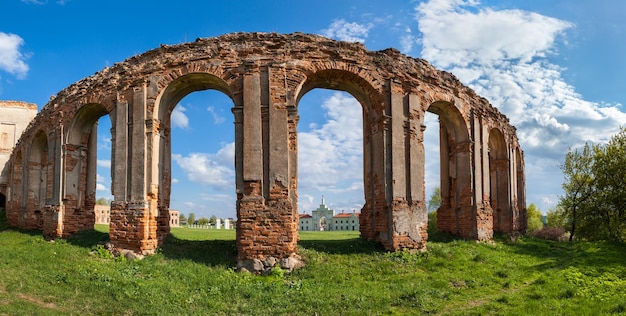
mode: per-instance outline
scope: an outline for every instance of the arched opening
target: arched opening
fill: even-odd
[[[110,119],[99,120],[101,117],[107,115],[108,111],[104,105],[96,103],[90,103],[82,106],[75,115],[67,135],[65,149],[64,183],[62,195],[63,197],[62,234],[65,238],[79,231],[93,229],[96,223],[103,224],[108,222],[107,216],[110,211],[110,205],[106,203],[97,203],[98,192],[103,191],[111,192],[109,188],[105,185],[106,181],[102,168],[110,169],[111,163],[110,156],[111,152],[110,137],[99,138],[99,131],[104,135],[110,135]],[[99,127],[102,120],[103,126]]]
[[[41,229],[43,224],[42,210],[49,196],[50,191],[47,186],[48,178],[48,142],[47,135],[41,130],[37,132],[29,149],[27,179],[27,206],[26,204],[27,229]]]
[[[509,160],[505,140],[503,135],[499,130],[494,128],[489,133],[489,158],[490,202],[493,212],[493,225],[494,231],[505,232],[511,232],[512,228],[512,218],[509,191]]]
[[[363,110],[361,105],[353,96],[346,92],[317,88],[310,91],[300,99],[298,106],[299,121],[298,126],[298,186],[299,226],[301,231],[351,231],[358,232],[360,227],[359,220],[364,203],[363,180]]]
[[[233,96],[227,84],[221,79],[213,75],[202,73],[193,73],[181,77],[171,82],[157,102],[157,110],[160,127],[158,135],[154,135],[152,153],[154,158],[152,168],[152,185],[159,187],[157,206],[157,238],[160,244],[170,232],[171,228],[186,224],[188,228],[201,229],[234,229],[237,218],[236,211],[235,166],[235,137],[231,110],[234,105]]]
[[[437,212],[441,205],[441,188],[440,173],[441,175],[440,140],[439,138],[440,132],[438,115],[430,112],[425,112],[424,123],[422,127],[423,131],[423,135],[425,162],[425,188],[426,200],[428,211],[428,226],[429,240],[438,231],[437,222]]]
[[[428,107],[427,111],[439,115],[439,132],[440,182],[441,204],[437,212],[437,225],[439,230],[447,232],[467,238],[474,238],[476,233],[472,227],[475,220],[472,214],[472,200],[466,197],[471,196],[472,182],[470,147],[468,128],[460,112],[454,105],[447,102],[435,102]]]
[[[371,136],[372,121],[380,119],[381,115],[372,110],[372,104],[383,104],[378,95],[365,80],[352,73],[338,70],[324,70],[310,75],[297,92],[297,105],[299,121],[297,128],[298,159],[297,164],[300,229],[321,231],[320,219],[325,216],[326,222],[324,229],[335,231],[339,230],[359,232],[360,236],[370,239],[375,239],[379,236],[376,230],[373,210],[377,208],[386,209],[385,201],[375,198],[375,188],[384,187],[384,171],[379,163],[383,161],[384,152],[371,150],[382,140]],[[321,204],[316,203],[318,197],[322,197]]]

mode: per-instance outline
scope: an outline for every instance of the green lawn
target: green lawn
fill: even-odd
[[[422,255],[406,252],[388,253],[375,243],[361,240],[355,232],[302,232],[298,250],[308,264],[290,275],[277,272],[265,277],[235,273],[235,231],[173,228],[172,234],[157,254],[140,261],[127,261],[119,258],[111,259],[97,244],[108,239],[106,226],[98,226],[95,230],[80,233],[68,240],[46,242],[39,232],[6,229],[0,232],[0,315],[41,315],[92,314],[123,315],[359,315],[412,315],[431,314],[454,315],[589,315],[626,313],[626,246],[622,244],[577,242],[563,243],[526,238],[513,242],[498,240],[494,245],[434,236],[428,244],[430,250]]]

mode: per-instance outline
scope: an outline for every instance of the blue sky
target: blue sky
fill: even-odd
[[[450,71],[507,115],[517,128],[526,160],[527,202],[537,204],[544,213],[555,204],[561,192],[562,175],[558,167],[568,149],[580,146],[586,142],[604,142],[626,122],[626,79],[626,1],[616,0],[510,0],[488,1],[462,0],[400,1],[234,1],[4,0],[0,8],[0,99],[33,102],[41,107],[55,94],[72,83],[114,64],[163,44],[175,44],[235,32],[300,32],[320,34],[337,39],[363,42],[370,51],[394,47],[413,57],[425,58],[438,68]],[[173,177],[171,207],[186,213],[194,212],[199,216],[235,217],[232,102],[216,90],[192,93],[181,101],[174,111],[172,157]],[[305,95],[299,105],[301,120],[299,126],[299,212],[308,212],[317,207],[324,193],[328,205],[338,211],[358,211],[363,203],[360,105],[349,94],[317,89]],[[110,123],[105,115],[99,121],[98,196],[110,198]],[[437,116],[431,114],[427,121],[427,195],[438,183]]]

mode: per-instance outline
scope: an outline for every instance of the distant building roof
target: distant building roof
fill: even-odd
[[[332,217],[335,218],[346,218],[354,216],[359,217],[360,213],[341,213],[334,216]]]
[[[299,218],[312,218],[312,216],[308,214],[299,214]]]

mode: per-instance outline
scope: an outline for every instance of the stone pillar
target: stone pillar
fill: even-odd
[[[424,176],[423,165],[425,161],[423,147],[421,140],[421,122],[419,110],[419,101],[415,98],[404,96],[401,87],[396,86],[392,82],[390,98],[390,111],[391,115],[390,128],[390,144],[389,159],[391,166],[391,180],[388,184],[391,188],[391,204],[389,208],[391,212],[391,219],[389,223],[389,228],[391,232],[391,242],[386,245],[389,250],[412,249],[421,249],[425,248],[427,237],[427,211],[424,201]],[[421,162],[421,167],[416,166]]]
[[[298,219],[296,206],[293,201],[294,195],[290,191],[295,181],[290,173],[292,169],[290,165],[294,155],[291,139],[294,120],[293,112],[289,112],[287,104],[287,89],[284,79],[284,69],[280,66],[270,66],[266,69],[260,68],[253,64],[246,65],[248,72],[243,77],[243,110],[234,110],[236,121],[236,139],[241,141],[243,158],[241,162],[242,187],[240,191],[238,182],[238,210],[237,233],[238,263],[239,268],[259,272],[272,268],[274,264],[279,262],[283,268],[292,269],[296,262],[300,263],[296,254],[298,237],[297,232]],[[236,168],[240,164],[236,160]]]
[[[253,260],[263,256],[264,249],[258,246],[256,241],[258,235],[264,236],[264,240],[269,234],[269,228],[264,226],[265,200],[263,196],[263,162],[262,139],[261,96],[260,78],[257,67],[257,73],[248,68],[248,73],[243,75],[243,100],[242,109],[233,110],[236,118],[236,139],[240,141],[235,147],[241,146],[242,160],[240,161],[241,169],[237,169],[238,177],[241,173],[241,179],[237,184],[238,194],[237,213],[238,217],[237,228],[237,240],[238,260],[240,265],[245,265],[246,260]],[[238,116],[241,116],[241,124],[237,120]]]
[[[491,240],[493,237],[493,218],[491,208],[489,204],[488,167],[488,143],[484,133],[485,129],[482,125],[482,118],[472,112],[471,119],[472,139],[474,139],[472,152],[473,156],[473,167],[474,173],[473,182],[475,206],[476,238],[479,240]]]
[[[63,236],[63,212],[61,206],[57,205],[46,205],[43,209],[43,222],[42,233],[45,239],[54,239],[59,238]]]
[[[153,254],[158,245],[157,232],[156,209],[151,209],[147,196],[147,174],[146,170],[149,163],[147,159],[146,122],[147,88],[142,85],[124,93],[119,98],[115,112],[115,128],[114,167],[115,171],[113,191],[115,198],[111,206],[111,220],[109,232],[111,242],[117,247],[131,250],[143,254]],[[131,100],[130,105],[126,100]]]
[[[269,181],[268,185],[269,189],[267,203],[274,226],[267,241],[272,245],[272,239],[276,238],[276,250],[269,254],[279,259],[287,258],[297,253],[298,226],[297,194],[295,202],[291,193],[292,179],[290,164],[294,155],[290,152],[289,138],[290,138],[289,114],[287,99],[288,94],[285,79],[285,71],[284,66],[270,66],[267,71],[268,77],[268,87],[261,90],[267,93],[268,105],[269,126],[267,135],[268,143],[267,147],[269,159],[269,169],[265,170]],[[262,93],[262,102],[266,100]]]

